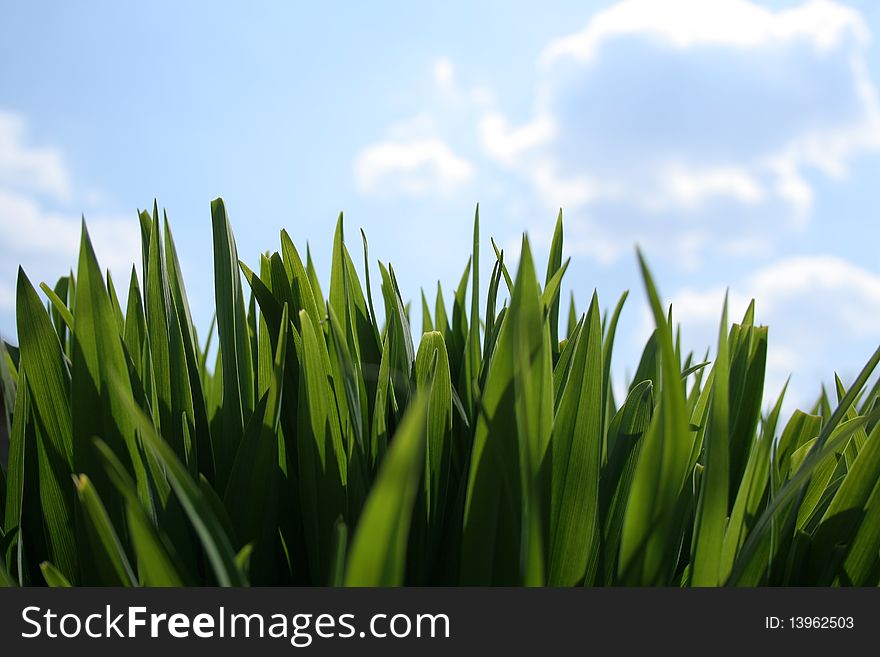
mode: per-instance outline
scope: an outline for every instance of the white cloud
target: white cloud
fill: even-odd
[[[760,271],[751,278],[751,285],[771,312],[783,312],[792,308],[797,299],[802,299],[816,309],[823,323],[840,323],[840,331],[828,331],[825,335],[830,339],[836,339],[842,336],[857,338],[876,338],[880,333],[880,277],[835,255],[790,257]]]
[[[400,193],[419,196],[429,194],[448,194],[469,181],[474,174],[474,166],[467,160],[455,154],[445,142],[437,138],[411,138],[382,141],[364,148],[356,157],[354,168],[355,181],[358,189],[365,194],[389,194]]]
[[[386,197],[397,196],[428,197],[447,196],[461,189],[472,180],[477,170],[472,160],[450,144],[462,140],[463,135],[475,131],[474,118],[477,108],[487,109],[494,103],[492,93],[484,87],[468,88],[459,84],[453,60],[443,55],[432,62],[431,73],[432,85],[422,91],[429,99],[428,108],[418,112],[408,119],[397,121],[388,126],[385,138],[365,146],[354,156],[353,171],[355,187],[361,194]]]
[[[46,194],[62,199],[69,198],[71,191],[70,178],[59,150],[55,148],[26,144],[26,128],[24,120],[19,115],[0,110],[0,184],[25,191]]]
[[[554,40],[545,48],[540,61],[546,67],[561,59],[570,59],[592,63],[605,43],[627,36],[649,37],[672,47],[681,49],[705,46],[720,46],[748,49],[789,41],[807,40],[820,50],[833,50],[848,34],[863,42],[868,39],[868,31],[858,12],[826,0],[815,0],[801,6],[776,12],[743,0],[664,0],[625,0],[597,14],[583,31]]]
[[[699,245],[726,255],[756,253],[758,238],[770,249],[793,231],[803,230],[809,223],[815,194],[811,181],[818,175],[842,181],[854,156],[880,150],[880,101],[867,69],[868,28],[858,11],[829,1],[819,0],[789,9],[774,10],[743,0],[669,0],[624,0],[594,15],[582,31],[550,41],[539,58],[540,81],[532,117],[517,125],[497,111],[484,112],[479,126],[485,155],[530,185],[544,207],[563,205],[572,223],[581,223],[592,241],[623,244],[602,250],[602,262],[612,261],[608,254],[627,252],[634,241],[674,255],[681,264],[695,268],[708,253]],[[734,240],[738,249],[726,248]]]
[[[793,219],[797,225],[802,226],[807,222],[814,198],[813,190],[798,170],[795,158],[784,155],[775,159],[771,158],[767,166],[775,173],[776,178],[775,185],[775,191],[777,195],[791,206],[794,212]]]
[[[15,275],[19,264],[25,269],[34,284],[45,281],[52,283],[76,265],[81,232],[81,210],[84,205],[94,205],[100,194],[98,189],[79,196],[74,192],[72,178],[60,151],[55,147],[33,146],[25,140],[26,122],[20,115],[0,111],[0,242],[0,260],[4,265],[0,273],[0,332],[13,331]],[[120,293],[124,298],[131,266],[140,260],[140,238],[136,216],[123,217],[107,212],[95,212],[86,217],[90,236],[101,265],[112,270]]]
[[[0,252],[8,252],[22,261],[37,258],[60,262],[59,274],[75,264],[81,238],[81,217],[71,213],[48,210],[32,198],[0,190],[0,234],[4,235],[6,242]],[[140,238],[135,217],[133,212],[131,218],[101,215],[86,217],[89,234],[102,266],[126,274],[140,256]]]
[[[714,196],[731,198],[746,204],[754,204],[763,200],[765,194],[761,184],[746,168],[733,166],[705,170],[689,169],[685,166],[676,164],[666,167],[662,173],[665,178],[664,188],[668,193],[667,201],[673,206],[680,206],[688,208],[695,208],[701,205],[708,199]],[[659,199],[662,204],[664,199]]]
[[[553,119],[546,115],[539,115],[532,121],[516,128],[510,128],[504,116],[497,112],[490,112],[484,115],[480,123],[480,130],[483,147],[489,155],[508,165],[516,163],[523,154],[535,148],[545,144],[556,135],[557,130]]]
[[[729,291],[729,322],[739,321],[751,298],[756,300],[756,321],[769,326],[766,396],[776,396],[788,376],[792,375],[792,401],[802,405],[813,400],[818,393],[817,381],[831,381],[832,371],[822,368],[833,362],[842,376],[851,378],[858,371],[876,347],[877,337],[880,333],[880,275],[837,256],[820,254],[788,257],[771,263],[732,286]],[[706,347],[716,348],[718,327],[725,290],[721,287],[688,286],[678,290],[671,298],[675,322],[681,323],[685,343],[701,356]],[[647,337],[653,323],[646,309],[636,340],[641,341]]]
[[[811,330],[817,330],[816,321],[828,327],[834,323],[837,329],[818,331],[827,339],[874,337],[880,334],[880,276],[845,259],[834,255],[801,255],[780,259],[756,271],[730,290],[730,306],[732,315],[744,311],[750,299],[756,298],[764,316],[789,317],[789,311],[799,311],[792,314],[790,324],[800,324],[799,330],[808,325]],[[672,301],[676,316],[686,325],[704,323],[708,320],[717,323],[724,293],[723,287],[704,289],[685,286],[673,296]],[[797,317],[809,312],[816,315],[810,322],[797,322]]]

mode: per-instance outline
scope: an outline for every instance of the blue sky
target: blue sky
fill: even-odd
[[[395,265],[404,295],[417,301],[420,287],[452,289],[467,259],[474,205],[480,201],[485,263],[493,261],[487,237],[494,236],[510,260],[524,230],[543,261],[559,206],[566,216],[567,284],[583,308],[595,286],[605,307],[630,288],[614,364],[619,380],[635,362],[649,328],[633,247],[643,246],[666,300],[672,301],[687,345],[701,352],[715,342],[723,292],[729,285],[734,315],[756,296],[758,320],[771,326],[768,386],[776,391],[791,372],[794,399],[809,400],[834,370],[852,377],[880,339],[880,264],[876,259],[880,202],[880,3],[625,0],[620,2],[451,2],[430,6],[410,2],[218,3],[0,2],[0,334],[14,336],[14,278],[20,263],[34,280],[53,281],[75,262],[80,213],[85,214],[102,262],[123,280],[139,253],[135,210],[157,197],[172,221],[196,322],[205,331],[213,308],[209,200],[225,197],[244,261],[255,263],[260,252],[278,246],[278,230],[285,226],[299,243],[308,241],[325,280],[335,216],[343,209],[350,235],[363,226],[370,240],[372,257]]]

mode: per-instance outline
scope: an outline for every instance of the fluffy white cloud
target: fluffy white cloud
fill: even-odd
[[[438,138],[418,138],[406,140],[388,140],[368,146],[359,153],[356,159],[354,169],[356,185],[362,193],[392,194],[400,192],[411,195],[438,194],[449,193],[470,180],[475,169],[469,161],[455,154],[447,144]]]
[[[818,395],[817,381],[830,382],[832,371],[823,369],[827,363],[834,363],[846,381],[856,374],[875,348],[880,329],[880,276],[843,258],[831,255],[810,255],[784,258],[765,266],[729,288],[729,321],[739,321],[751,299],[756,299],[756,320],[769,326],[767,395],[776,395],[788,376],[792,375],[792,401],[803,405]],[[725,289],[718,287],[704,288],[689,286],[678,290],[671,298],[675,321],[681,323],[684,341],[701,355],[708,346],[714,352]],[[639,339],[646,338],[653,322],[645,309]]]
[[[484,113],[480,126],[483,149],[487,156],[528,183],[546,207],[564,205],[572,221],[582,223],[591,240],[625,245],[602,251],[605,262],[637,241],[671,254],[692,267],[711,250],[726,251],[724,245],[736,239],[743,255],[746,245],[771,244],[808,224],[815,192],[809,180],[816,175],[845,178],[849,162],[860,153],[880,150],[880,102],[867,70],[866,54],[869,31],[857,10],[822,0],[776,11],[744,0],[669,0],[624,0],[594,15],[583,30],[551,41],[538,60],[542,83],[536,91],[533,117],[517,126],[496,111]]]
[[[59,150],[53,147],[33,146],[26,139],[26,123],[20,115],[0,111],[0,241],[0,261],[4,265],[0,273],[0,332],[8,337],[14,330],[14,294],[17,265],[22,265],[35,285],[43,281],[52,282],[75,266],[81,235],[81,205],[86,199],[74,193],[71,175]],[[111,269],[117,281],[118,292],[124,296],[131,265],[140,260],[140,241],[137,222],[133,212],[128,219],[105,213],[86,217],[93,245],[103,267]]]

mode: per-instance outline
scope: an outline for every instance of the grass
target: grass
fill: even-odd
[[[125,308],[97,261],[84,224],[78,269],[39,292],[20,269],[16,298],[19,347],[0,343],[0,378],[10,437],[9,461],[0,473],[0,582],[10,585],[541,585],[562,586],[877,585],[880,580],[880,434],[878,388],[866,389],[879,349],[848,389],[841,383],[807,412],[780,418],[784,389],[768,413],[762,414],[768,329],[755,323],[754,303],[737,324],[722,316],[712,362],[682,353],[671,310],[663,305],[644,260],[639,261],[655,324],[624,399],[614,397],[610,371],[616,325],[626,294],[606,313],[595,294],[583,315],[572,305],[560,333],[563,234],[560,216],[542,285],[526,238],[514,273],[497,249],[487,290],[479,289],[479,219],[475,221],[473,254],[451,299],[438,290],[433,306],[423,294],[421,338],[417,345],[393,267],[369,260],[366,238],[360,240],[366,278],[362,285],[339,220],[333,245],[329,295],[323,292],[307,249],[305,260],[284,230],[278,252],[263,256],[253,269],[239,261],[223,200],[212,202],[216,323],[201,341],[193,324],[171,231],[156,209],[140,213],[144,276],[132,271]],[[378,321],[370,277],[379,284],[383,323]]]

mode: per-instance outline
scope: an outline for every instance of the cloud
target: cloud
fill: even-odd
[[[482,141],[485,151],[492,157],[508,165],[514,164],[521,154],[546,143],[557,135],[557,127],[552,118],[546,115],[539,115],[532,121],[515,128],[510,128],[504,116],[497,112],[490,112],[483,116],[480,126]]]
[[[81,231],[81,210],[83,205],[94,205],[99,189],[80,195],[74,191],[73,179],[59,148],[33,145],[26,140],[26,120],[18,114],[0,111],[0,257],[3,267],[0,271],[0,333],[11,334],[14,330],[14,295],[16,271],[19,264],[25,269],[34,284],[44,281],[52,283],[76,265]],[[125,218],[107,209],[106,203],[101,203],[98,211],[86,218],[91,239],[102,266],[112,270],[120,292],[124,297],[131,266],[140,260],[140,238],[136,217]]]
[[[572,222],[580,222],[592,240],[626,243],[610,252],[626,252],[635,240],[693,265],[713,251],[731,253],[723,244],[736,238],[743,256],[745,244],[756,244],[758,236],[770,246],[809,224],[816,176],[844,180],[851,161],[861,153],[880,151],[880,101],[867,69],[868,28],[857,11],[829,1],[814,1],[795,8],[774,11],[743,0],[676,0],[660,3],[649,0],[624,0],[594,15],[583,30],[550,41],[537,61],[540,77],[531,118],[516,125],[497,110],[485,112],[479,122],[483,152],[492,161],[529,184],[542,207],[564,206]]]
[[[16,114],[0,110],[0,184],[29,192],[44,194],[63,199],[69,198],[71,191],[70,177],[63,163],[60,151],[55,148],[34,146],[26,143],[26,127],[24,119]]]
[[[72,213],[49,210],[32,198],[0,189],[0,234],[4,235],[5,242],[0,252],[20,261],[29,260],[41,260],[61,263],[60,274],[75,263],[79,248],[81,233],[81,218]],[[125,273],[138,258],[140,251],[140,238],[133,212],[129,219],[116,216],[98,215],[87,217],[87,224],[91,240],[103,266]]]
[[[437,138],[418,138],[405,140],[387,140],[366,147],[357,156],[354,167],[355,181],[360,192],[368,194],[391,194],[400,193],[417,196],[450,193],[471,179],[475,168],[469,161],[455,154],[446,143]]]
[[[353,166],[354,187],[362,194],[383,197],[406,196],[427,198],[450,195],[462,191],[478,172],[477,123],[477,117],[484,112],[491,112],[496,98],[489,88],[459,79],[454,61],[445,55],[432,60],[427,84],[418,91],[425,108],[406,120],[396,121],[388,126],[385,137],[365,146],[355,154]],[[492,163],[483,158],[481,164]]]
[[[785,42],[808,40],[821,50],[830,51],[839,46],[842,39],[849,34],[861,41],[867,41],[868,32],[858,12],[827,1],[819,0],[797,7],[776,12],[743,0],[666,0],[661,3],[651,0],[627,0],[597,14],[583,31],[553,40],[546,48],[539,61],[546,67],[561,59],[573,59],[583,62],[592,62],[605,44],[619,38],[636,35],[647,36],[673,48],[682,49],[704,46],[723,46],[732,48],[749,49]]]
[[[689,169],[680,165],[671,165],[663,173],[665,179],[663,186],[668,192],[667,202],[671,205],[692,208],[701,206],[707,199],[714,196],[730,198],[746,204],[754,204],[763,200],[765,193],[759,181],[745,168],[736,166],[720,167],[708,170]],[[660,203],[665,200],[661,196]]]
[[[818,395],[817,380],[831,381],[831,370],[822,369],[828,363],[834,363],[843,377],[851,380],[874,350],[880,330],[880,276],[841,257],[821,254],[786,257],[768,264],[731,286],[729,293],[729,321],[739,321],[751,299],[756,299],[756,320],[769,326],[769,340],[766,395],[777,395],[788,375],[792,375],[792,400],[802,405],[810,402]],[[708,346],[714,352],[725,289],[721,287],[684,286],[671,296],[675,321],[681,323],[684,342],[701,356]],[[654,324],[645,309],[638,341],[645,339]]]

